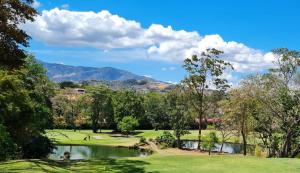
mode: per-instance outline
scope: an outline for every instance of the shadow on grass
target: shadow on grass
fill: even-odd
[[[136,160],[118,159],[101,159],[99,160],[83,160],[64,162],[65,161],[42,160],[30,160],[12,161],[4,163],[0,163],[0,169],[3,165],[5,168],[5,172],[13,173],[22,172],[47,172],[51,173],[64,172],[81,172],[85,173],[90,172],[105,172],[128,173],[146,173],[145,166],[149,164],[148,162]],[[31,164],[30,166],[25,167],[18,165],[25,161]],[[150,173],[160,173],[156,171]]]

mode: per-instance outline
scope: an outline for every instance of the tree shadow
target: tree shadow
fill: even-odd
[[[128,173],[146,173],[145,166],[150,164],[147,162],[138,160],[118,159],[101,159],[97,160],[81,160],[65,161],[43,160],[25,160],[31,164],[31,167],[24,169],[24,168],[13,165],[18,163],[16,162],[11,162],[5,163],[8,167],[8,169],[4,171],[12,173],[28,171],[32,170],[32,172],[36,171],[40,171],[49,173],[66,172],[81,172],[85,173],[96,172],[105,172]],[[150,173],[160,173],[157,171],[153,172],[147,172]]]

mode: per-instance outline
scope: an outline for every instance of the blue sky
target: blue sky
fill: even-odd
[[[251,73],[256,73],[270,67],[271,58],[269,52],[272,48],[283,47],[299,50],[300,28],[299,11],[300,1],[294,0],[251,0],[246,1],[234,0],[221,1],[217,0],[202,1],[198,0],[153,0],[149,1],[133,0],[38,0],[35,4],[41,15],[38,21],[24,27],[32,36],[30,51],[34,53],[38,59],[48,62],[53,62],[71,65],[93,66],[98,67],[110,66],[127,70],[142,75],[149,75],[158,80],[177,82],[184,78],[185,73],[182,67],[182,60],[192,53],[197,53],[203,48],[216,47],[224,51],[226,55],[225,59],[233,63],[237,71],[225,73],[232,83]],[[80,22],[83,18],[87,22]]]

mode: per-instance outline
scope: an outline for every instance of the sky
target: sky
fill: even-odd
[[[274,48],[285,47],[295,50],[299,50],[300,29],[300,15],[299,11],[300,1],[296,0],[228,0],[224,1],[218,0],[151,0],[146,1],[138,0],[36,0],[33,5],[39,12],[35,22],[28,22],[21,27],[32,37],[28,51],[32,53],[39,59],[46,62],[59,63],[68,65],[102,67],[114,67],[130,71],[137,74],[151,77],[160,80],[175,83],[183,79],[186,74],[182,66],[183,60],[195,54],[199,54],[208,48],[214,48],[224,51],[222,58],[233,64],[235,71],[225,71],[224,77],[233,85],[246,76],[262,72],[271,67],[274,56],[270,51]]]

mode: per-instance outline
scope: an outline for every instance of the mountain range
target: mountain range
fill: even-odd
[[[53,63],[40,62],[44,67],[47,71],[47,75],[51,80],[55,82],[70,81],[77,83],[86,82],[92,85],[103,84],[107,85],[113,89],[128,88],[132,88],[138,90],[151,90],[158,91],[171,89],[173,85],[169,83],[157,80],[147,77],[135,74],[131,72],[111,67],[101,67],[103,68],[92,67],[74,66],[61,64]]]

